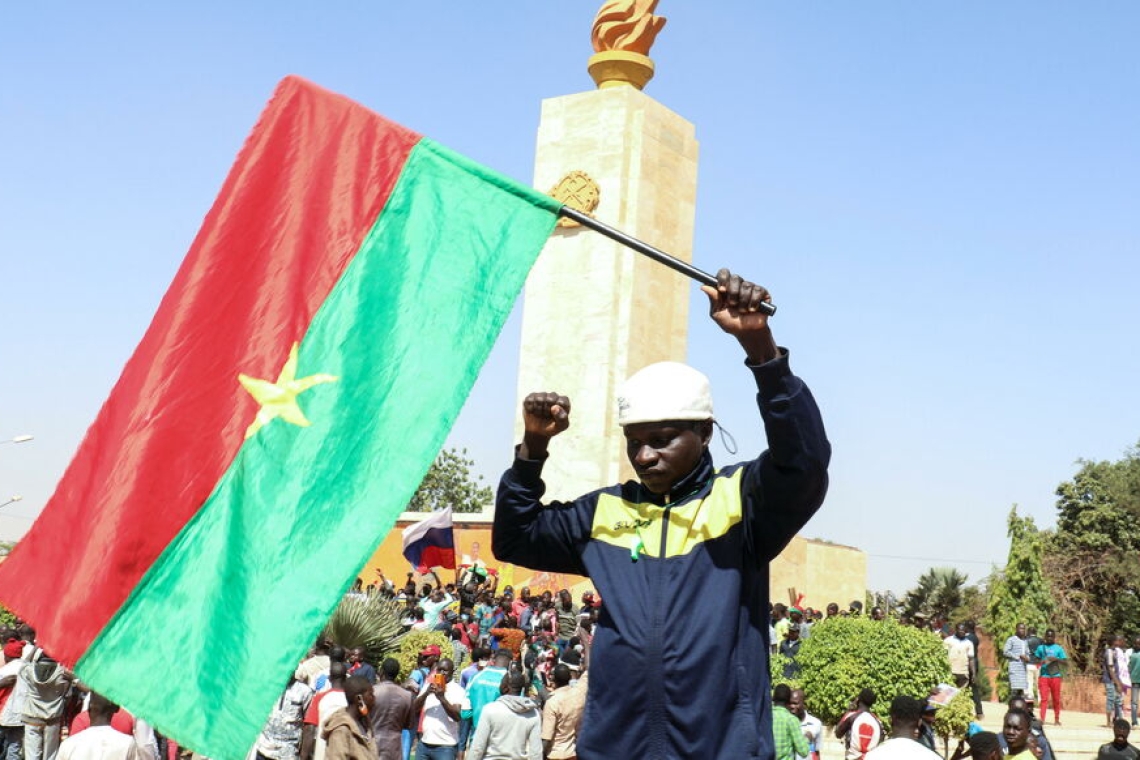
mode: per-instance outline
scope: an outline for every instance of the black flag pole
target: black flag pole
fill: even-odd
[[[703,284],[715,287],[717,283],[716,277],[685,262],[657,248],[601,222],[586,214],[563,204],[559,211],[559,215],[572,220],[662,264]],[[776,313],[777,307],[773,304],[764,301],[760,306],[761,311],[771,316]]]

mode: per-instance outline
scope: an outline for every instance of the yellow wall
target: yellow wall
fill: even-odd
[[[834,601],[844,610],[852,600],[864,601],[866,593],[866,554],[855,548],[813,539],[806,539],[796,536],[770,566],[770,592],[772,601],[792,603],[797,595],[802,595],[802,605],[819,609]]]
[[[589,579],[572,575],[541,573],[517,566],[496,562],[491,551],[491,531],[489,522],[455,524],[456,553],[459,564],[467,564],[479,559],[489,568],[497,570],[500,578],[499,589],[509,584],[517,590],[529,586],[535,594],[549,589],[554,593],[563,588],[570,589],[576,602],[583,592],[592,589]],[[400,520],[393,529],[365,567],[360,576],[366,585],[376,582],[381,570],[399,589],[404,584],[406,574],[410,569],[409,564],[402,554],[402,530],[413,522]],[[455,578],[451,571],[444,570],[439,572],[444,583],[453,582]]]
[[[796,536],[770,566],[770,593],[772,601],[790,602],[789,588],[804,596],[803,605],[820,608],[833,601],[845,609],[852,600],[864,601],[866,591],[866,553],[854,548]],[[489,522],[470,522],[455,524],[457,555],[460,565],[480,558],[489,568],[498,569],[501,588],[509,583],[517,590],[528,585],[532,591],[570,589],[576,602],[583,592],[593,588],[588,578],[570,575],[541,573],[524,568],[497,562],[491,553],[491,531]],[[360,574],[366,585],[376,581],[380,570],[399,588],[403,585],[409,565],[402,555],[402,530],[413,521],[400,520]],[[454,576],[448,571],[442,571],[443,582],[453,582]]]

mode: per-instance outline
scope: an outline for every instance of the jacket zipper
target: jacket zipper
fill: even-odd
[[[666,584],[666,551],[671,509],[673,505],[670,500],[671,494],[666,494],[666,501],[662,514],[662,524],[659,551],[655,571],[656,576],[653,593],[653,606],[654,612],[652,630],[652,648],[654,655],[650,662],[661,663],[664,657],[662,634],[665,622],[662,618],[662,611],[664,607],[663,595]],[[661,672],[659,668],[657,672],[659,681],[653,690],[654,698],[653,722],[657,725],[651,733],[655,747],[650,756],[660,758],[666,757],[668,723],[664,711],[664,686]]]

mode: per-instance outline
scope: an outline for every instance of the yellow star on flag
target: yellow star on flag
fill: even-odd
[[[338,377],[326,374],[316,374],[301,378],[296,378],[298,343],[293,343],[288,358],[281,370],[276,382],[272,382],[239,374],[238,379],[241,384],[261,406],[254,421],[248,428],[245,435],[247,439],[253,436],[262,426],[279,417],[289,423],[306,428],[311,424],[297,404],[297,395],[319,384],[338,381]]]

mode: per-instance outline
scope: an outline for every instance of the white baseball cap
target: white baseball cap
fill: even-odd
[[[702,421],[714,419],[710,383],[705,375],[689,366],[678,362],[660,362],[648,366],[638,371],[625,382],[618,393],[618,424],[624,426],[648,422],[658,422],[670,420]]]

